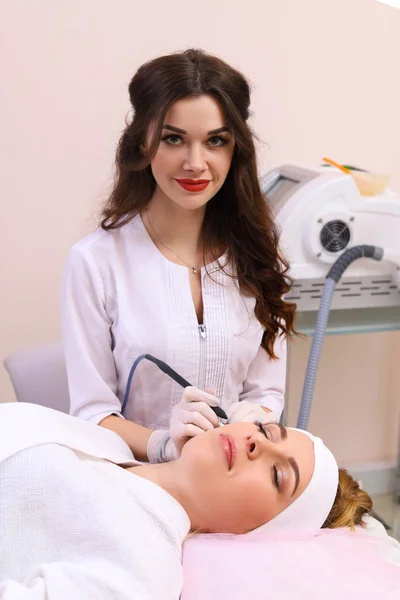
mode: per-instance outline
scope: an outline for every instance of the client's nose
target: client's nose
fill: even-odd
[[[285,453],[283,448],[278,448],[279,445],[273,441],[268,439],[260,432],[247,437],[246,440],[246,450],[247,456],[249,460],[254,460],[265,454],[277,456],[284,456]]]
[[[262,452],[265,445],[268,444],[272,444],[261,433],[258,433],[247,437],[246,442],[246,448],[247,456],[249,460],[254,460],[259,457]]]

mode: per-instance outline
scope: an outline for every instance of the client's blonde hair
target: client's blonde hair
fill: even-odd
[[[339,481],[338,488],[334,504],[322,528],[330,528],[349,527],[353,532],[356,525],[364,526],[363,517],[372,511],[373,502],[370,497],[349,474],[345,469],[339,469]]]

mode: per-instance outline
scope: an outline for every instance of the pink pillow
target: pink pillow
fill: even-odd
[[[390,547],[390,538],[384,539],[374,537],[362,531],[352,532],[346,529],[334,530],[323,529],[313,534],[301,534],[280,536],[257,532],[239,536],[216,534],[195,535],[184,542],[183,561],[185,577],[181,600],[260,600],[274,598],[295,600],[329,600],[361,598],[365,600],[400,600],[400,567],[388,563],[385,558]]]

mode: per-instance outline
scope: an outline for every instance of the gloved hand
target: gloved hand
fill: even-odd
[[[256,421],[266,423],[276,423],[278,420],[274,412],[267,412],[263,407],[257,404],[244,400],[238,402],[232,403],[225,411],[228,417],[228,424],[236,422],[254,422]]]
[[[218,406],[219,402],[215,395],[216,391],[210,388],[204,391],[191,386],[185,388],[182,399],[172,410],[169,431],[158,430],[154,431],[150,437],[147,448],[147,453],[149,462],[165,462],[179,458],[184,445],[190,438],[219,426],[219,419],[209,406]]]

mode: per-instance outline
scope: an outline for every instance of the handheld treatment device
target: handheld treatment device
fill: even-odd
[[[129,374],[123,403],[122,406],[121,413],[123,416],[128,402],[131,384],[134,373],[138,365],[143,359],[147,359],[153,363],[162,371],[170,377],[183,388],[190,387],[191,384],[164,362],[149,354],[142,354],[136,359],[132,366]],[[219,418],[224,419],[229,419],[223,409],[219,407],[214,407],[210,407]]]

